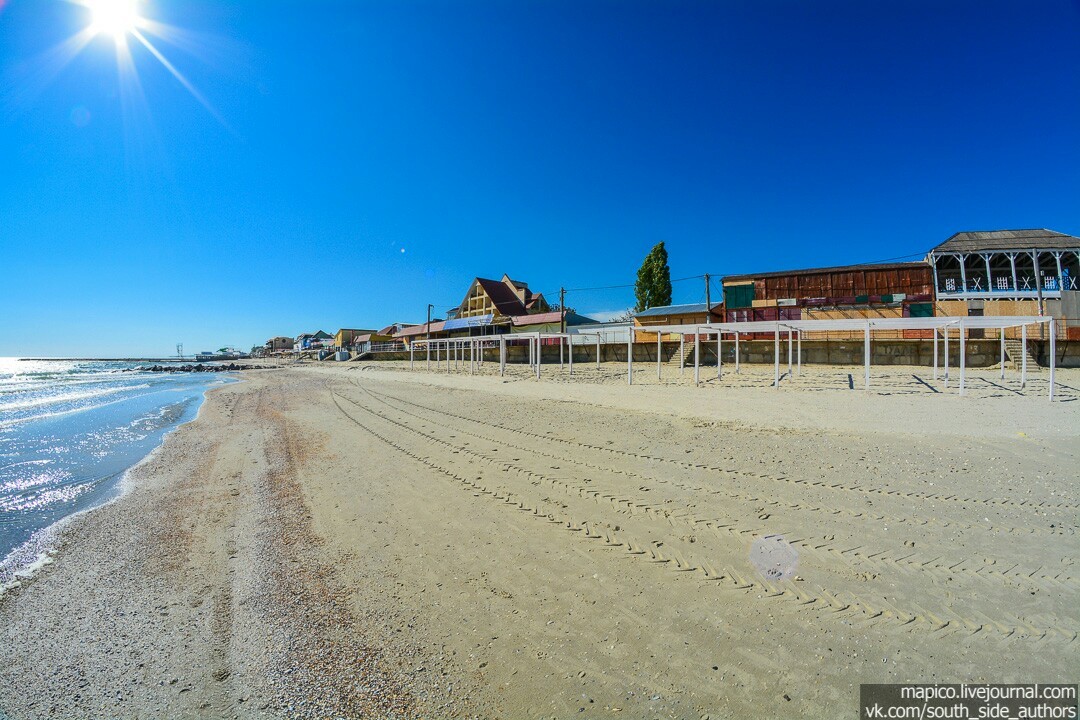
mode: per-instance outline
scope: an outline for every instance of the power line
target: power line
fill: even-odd
[[[567,288],[565,292],[581,292],[602,290],[619,289],[631,288],[636,287],[636,283],[629,284],[583,288]],[[691,280],[700,279],[704,277],[704,273],[700,275],[690,276],[671,280],[672,283],[681,282]]]
[[[880,260],[869,261],[859,264],[873,264],[897,261],[912,258],[925,257],[930,251],[926,251],[924,252],[917,253]]]

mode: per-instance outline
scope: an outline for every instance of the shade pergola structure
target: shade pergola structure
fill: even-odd
[[[426,366],[429,370],[433,358],[437,370],[445,369],[448,374],[453,370],[468,370],[469,374],[477,373],[484,363],[483,350],[487,348],[499,347],[499,338],[506,336],[480,336],[476,337],[432,339],[420,339],[412,341],[409,346],[409,354],[410,370],[414,368],[416,349],[425,350]]]
[[[576,338],[589,339],[596,349],[596,367],[600,368],[602,332],[570,333],[519,333],[465,338],[419,339],[410,343],[410,369],[414,368],[416,349],[424,349],[429,358],[433,352],[437,370],[444,365],[446,372],[468,368],[469,374],[474,374],[483,364],[483,350],[490,348],[499,348],[500,376],[505,376],[509,345],[528,343],[527,359],[528,365],[535,378],[540,379],[542,360],[542,348],[544,341],[557,340],[560,347],[559,369],[568,367],[569,374],[573,376],[573,345],[585,343],[575,342]],[[564,346],[570,346],[570,352],[563,353]]]
[[[938,378],[938,333],[942,336],[944,352],[944,380],[947,388],[949,377],[949,329],[956,328],[959,348],[959,374],[958,393],[964,395],[966,380],[966,346],[968,330],[998,329],[1002,373],[1004,377],[1005,329],[1020,327],[1022,333],[1021,384],[1026,386],[1027,356],[1027,327],[1034,325],[1048,324],[1049,344],[1049,400],[1054,400],[1056,357],[1056,331],[1054,318],[1047,316],[981,316],[973,317],[887,318],[755,321],[690,325],[651,326],[647,328],[637,328],[638,332],[656,333],[659,346],[663,335],[681,334],[680,346],[685,345],[686,337],[693,336],[695,347],[695,385],[700,384],[700,350],[702,337],[717,336],[718,378],[722,370],[722,339],[725,334],[735,338],[737,359],[739,355],[739,337],[746,333],[774,334],[774,387],[780,388],[780,333],[786,333],[788,342],[788,374],[792,369],[792,338],[797,337],[800,346],[799,365],[801,370],[801,332],[862,331],[864,340],[864,389],[870,389],[871,345],[873,331],[926,330],[934,332],[934,374]],[[632,369],[628,374],[628,384],[632,377]],[[632,351],[628,363],[632,366]],[[658,359],[658,377],[661,368]]]

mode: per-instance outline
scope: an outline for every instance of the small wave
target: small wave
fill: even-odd
[[[150,384],[142,384],[102,389],[93,392],[73,393],[43,397],[19,402],[0,404],[0,412],[18,410],[90,399],[125,391],[149,388]]]
[[[54,461],[47,459],[36,459],[7,464],[9,465],[0,466],[0,470],[7,470],[7,469],[24,465],[42,465],[49,464]]]
[[[0,560],[0,597],[10,590],[21,585],[23,581],[31,578],[39,570],[53,561],[59,533],[69,518],[64,518],[56,523],[37,531],[25,542],[15,548]]]
[[[8,512],[13,513],[31,511],[54,507],[61,504],[73,502],[83,495],[93,490],[105,478],[99,478],[87,482],[65,485],[54,487],[37,492],[23,493],[0,499],[0,512]]]
[[[71,387],[81,385],[115,383],[136,380],[142,380],[152,377],[146,374],[125,373],[121,374],[91,374],[68,378],[59,383],[46,380],[26,381],[23,377],[11,382],[0,379],[0,396],[52,387]]]
[[[99,409],[115,404],[147,396],[162,391],[158,390],[150,393],[146,393],[118,399],[108,402],[80,407],[67,410],[41,414],[4,421],[0,421],[0,430],[29,422],[74,414]]]

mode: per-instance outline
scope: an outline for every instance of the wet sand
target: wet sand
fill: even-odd
[[[130,474],[131,491],[117,502],[71,522],[56,561],[0,602],[0,709],[13,718],[64,717],[822,717],[854,714],[860,682],[1074,682],[1080,609],[1075,472],[1080,444],[1080,372],[1060,372],[1062,403],[1045,401],[1045,373],[1034,372],[1026,389],[992,371],[974,371],[963,399],[922,368],[875,369],[871,393],[849,390],[848,369],[809,367],[774,390],[771,367],[749,366],[698,388],[674,366],[639,368],[629,389],[624,366],[575,367],[575,378],[546,365],[539,383],[518,366],[502,379],[491,362],[476,376],[408,371],[408,363],[316,363],[257,373],[211,393],[198,420],[170,435],[162,449]]]

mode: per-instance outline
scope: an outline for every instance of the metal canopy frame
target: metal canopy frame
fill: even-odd
[[[1020,374],[1022,387],[1026,386],[1027,362],[1027,327],[1034,325],[1049,325],[1049,400],[1054,400],[1056,361],[1056,330],[1054,318],[1045,316],[980,316],[972,317],[886,318],[753,321],[634,327],[627,342],[627,385],[633,385],[633,332],[657,335],[657,377],[662,380],[662,363],[661,348],[663,335],[680,335],[680,373],[684,370],[686,336],[694,336],[694,383],[700,386],[700,354],[702,337],[717,337],[717,379],[723,378],[722,344],[725,334],[735,340],[735,372],[740,373],[740,339],[747,333],[772,334],[774,339],[774,387],[780,388],[780,336],[786,332],[788,377],[792,376],[793,366],[800,374],[802,363],[801,346],[803,332],[845,331],[862,331],[864,340],[864,388],[869,391],[872,333],[876,330],[930,330],[934,332],[934,378],[938,379],[938,337],[940,332],[944,352],[943,375],[945,388],[949,382],[949,328],[957,329],[959,352],[959,373],[958,394],[964,395],[966,383],[966,330],[999,329],[1000,354],[1004,378],[1004,330],[1021,327],[1022,351]],[[523,340],[529,343],[529,365],[539,380],[542,362],[540,349],[544,340],[558,339],[560,347],[560,368],[564,367],[563,346],[570,345],[569,374],[573,374],[573,346],[576,338],[595,334],[596,362],[599,369],[602,343],[601,332],[575,333],[551,333],[538,332],[470,338],[414,340],[410,345],[410,370],[413,366],[415,346],[426,348],[429,368],[433,348],[437,368],[442,355],[449,374],[452,356],[456,367],[465,366],[467,349],[470,375],[483,363],[483,348],[499,347],[500,375],[505,375],[508,341]],[[793,359],[793,348],[798,347],[796,365]]]

